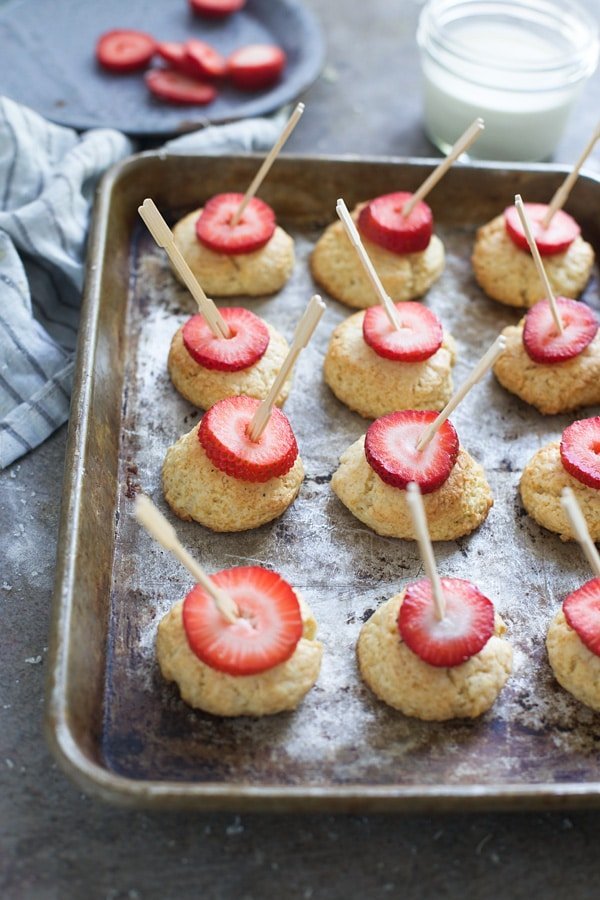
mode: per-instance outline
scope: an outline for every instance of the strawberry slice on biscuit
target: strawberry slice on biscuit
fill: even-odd
[[[242,216],[235,226],[230,223],[245,196],[237,193],[216,194],[207,201],[196,223],[196,234],[201,243],[215,252],[230,254],[251,253],[263,247],[271,239],[276,227],[276,222],[274,210],[260,199],[253,197],[247,205]]]
[[[211,580],[235,602],[240,615],[234,622],[227,621],[219,611],[213,600],[201,586],[197,585],[186,596],[183,606],[183,624],[189,646],[199,659],[211,668],[235,676],[249,676],[271,669],[291,658],[303,633],[303,624],[299,601],[292,587],[277,574],[258,566],[247,566],[223,570],[211,576]]]
[[[249,427],[261,401],[245,396],[235,396],[219,401],[203,416],[198,431],[198,438],[208,457],[215,467],[232,477],[251,482],[266,482],[273,478],[285,475],[293,466],[298,455],[298,448],[292,428],[286,416],[276,406],[272,409],[269,420],[258,440],[252,441],[249,435]]]
[[[468,581],[455,578],[440,578],[445,600],[445,614],[441,620],[437,617],[430,579],[424,579],[408,585],[398,616],[398,627],[402,639],[413,652],[429,665],[448,668],[460,665],[482,650],[494,632],[495,617],[493,603]]]

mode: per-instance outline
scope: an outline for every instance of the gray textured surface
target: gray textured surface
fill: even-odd
[[[252,900],[275,897],[453,898],[528,897],[534,892],[554,898],[595,898],[599,869],[596,848],[600,814],[351,817],[307,816],[302,817],[148,814],[115,810],[86,800],[56,769],[44,745],[41,730],[44,665],[66,428],[33,454],[0,475],[0,551],[3,563],[0,584],[0,893],[11,900],[25,898],[172,898],[200,896]],[[338,0],[325,4],[310,0],[330,35],[329,71],[307,96],[309,105],[302,128],[290,141],[290,150],[301,152],[335,152],[429,154],[431,149],[420,131],[415,56],[410,44],[417,4],[405,0],[398,4],[380,0],[367,4]],[[565,162],[574,158],[596,120],[600,78],[596,74],[556,155]]]

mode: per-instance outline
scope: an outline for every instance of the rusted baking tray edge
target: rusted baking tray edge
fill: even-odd
[[[119,259],[121,235],[113,234],[109,214],[113,187],[148,159],[165,158],[162,154],[146,153],[132,157],[108,172],[99,188],[92,227],[67,448],[53,611],[50,635],[46,714],[46,737],[62,769],[85,791],[113,804],[154,808],[295,811],[457,811],[489,809],[559,809],[600,806],[600,782],[478,785],[471,784],[371,785],[348,783],[322,786],[277,784],[262,786],[237,783],[138,780],[113,773],[102,765],[97,744],[99,733],[92,728],[85,736],[80,731],[89,709],[98,703],[103,677],[97,678],[96,693],[87,694],[87,686],[72,683],[78,664],[102,668],[107,610],[100,609],[98,596],[106,587],[114,547],[115,521],[106,515],[99,501],[96,518],[83,520],[81,503],[82,491],[94,492],[97,486],[86,483],[86,466],[91,454],[104,454],[109,467],[119,449],[109,437],[119,428],[120,409],[104,409],[107,441],[90,447],[90,427],[97,378],[111,377],[109,360],[112,364],[114,377],[122,377],[119,322],[112,322],[107,331],[113,353],[99,352],[103,260],[110,258],[123,265],[123,278],[129,278],[124,259]],[[320,157],[283,157],[292,163],[372,166],[414,166],[417,180],[430,170],[434,160],[395,158]],[[96,647],[96,658],[77,658],[85,652],[72,628],[77,615],[89,633],[90,644]],[[567,170],[559,166],[501,166],[506,173],[550,172],[562,174]],[[494,164],[483,163],[471,167],[480,170],[497,170]],[[588,174],[581,178],[597,184],[600,180]],[[182,165],[194,165],[185,157],[180,157]],[[136,216],[133,204],[129,230]],[[160,189],[154,195],[160,204]],[[232,165],[241,158],[231,157]]]

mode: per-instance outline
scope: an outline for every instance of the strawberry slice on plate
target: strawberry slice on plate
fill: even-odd
[[[202,82],[195,78],[173,69],[153,69],[145,73],[145,82],[151,93],[161,99],[172,103],[186,105],[206,105],[212,102],[217,96],[217,91],[212,85]]]
[[[363,336],[365,341],[379,356],[396,361],[407,362],[423,361],[433,356],[442,345],[443,333],[441,322],[433,312],[418,302],[403,302],[395,304],[401,325],[400,329],[395,329],[391,324],[383,306],[373,306],[366,311],[363,322]]]
[[[199,78],[207,78],[212,79],[224,77],[227,72],[227,63],[225,58],[214,48],[206,42],[196,39],[190,39],[183,46],[184,55],[189,72]]]
[[[271,207],[256,197],[250,200],[239,222],[233,227],[230,222],[242,201],[244,195],[238,193],[217,194],[207,201],[196,223],[196,235],[203,244],[213,251],[228,254],[239,254],[253,252],[263,247],[270,239],[275,231],[276,223],[275,214]]]
[[[188,63],[183,43],[173,42],[159,42],[156,47],[156,54],[162,58],[170,67],[190,76],[194,77],[197,71],[193,64]]]
[[[459,438],[452,424],[447,419],[422,451],[417,450],[416,445],[425,428],[437,418],[438,413],[433,411],[404,410],[385,415],[373,422],[367,431],[365,439],[365,455],[368,463],[385,483],[404,490],[411,481],[418,483],[422,493],[429,493],[438,489],[449,477],[459,452]]]
[[[549,300],[542,300],[530,309],[526,315],[523,333],[523,342],[526,352],[533,361],[546,364],[558,363],[576,357],[592,342],[598,330],[599,322],[593,310],[583,303],[565,297],[557,297],[556,300],[560,318],[563,325],[563,335],[559,334],[553,319]]]
[[[231,334],[230,338],[216,338],[201,313],[194,315],[184,324],[182,335],[184,344],[189,354],[199,365],[211,370],[228,371],[239,371],[253,365],[264,355],[269,343],[269,332],[264,322],[252,312],[243,308],[232,307],[220,310],[221,315],[229,327]]]
[[[250,424],[260,404],[259,400],[245,396],[235,396],[219,401],[203,416],[198,432],[198,438],[208,457],[215,467],[232,477],[245,481],[261,483],[286,474],[293,466],[298,455],[298,448],[292,428],[286,416],[277,408],[273,408],[270,418],[258,441],[252,441],[248,433]]]
[[[374,243],[392,252],[400,254],[419,252],[426,249],[431,239],[433,228],[433,216],[430,207],[422,201],[418,202],[408,216],[401,215],[405,205],[413,195],[407,192],[396,192],[377,197],[363,207],[358,217],[358,227],[363,236]]]
[[[600,656],[600,578],[594,578],[567,596],[563,603],[563,610],[567,623],[577,634],[586,647],[595,655]]]
[[[104,33],[98,40],[96,47],[96,56],[99,63],[107,70],[119,73],[133,72],[146,67],[156,51],[156,42],[151,36],[143,32],[132,30],[117,29]]]
[[[228,75],[236,87],[245,90],[255,90],[270,86],[278,80],[285,66],[287,60],[286,55],[282,49],[275,45],[256,44],[243,47],[231,54],[228,59]]]
[[[189,0],[190,6],[193,12],[209,17],[218,18],[227,16],[241,9],[245,4],[246,0]]]
[[[542,221],[548,209],[547,204],[525,203],[524,207],[531,226],[532,234],[541,255],[553,255],[565,251],[580,234],[580,229],[576,221],[568,214],[562,210],[558,210],[553,216],[548,227],[543,228]],[[516,246],[529,252],[529,245],[516,207],[513,205],[504,210],[505,228],[510,238]]]
[[[398,616],[398,627],[402,639],[409,648],[427,664],[438,667],[453,667],[463,663],[483,649],[494,632],[494,608],[492,602],[486,597],[469,581],[455,578],[442,578],[441,583],[446,603],[445,617],[438,620],[430,580],[424,579],[408,585]]]
[[[596,489],[600,489],[600,416],[575,421],[563,431],[560,446],[560,452],[562,463],[567,472],[583,484]]]
[[[187,594],[183,606],[183,625],[190,648],[202,662],[216,670],[236,676],[254,675],[273,668],[291,658],[303,633],[303,625],[298,598],[290,585],[277,574],[258,566],[246,566],[221,571],[211,576],[211,580],[234,600],[241,615],[234,623],[228,622],[219,612],[213,599],[198,585]]]

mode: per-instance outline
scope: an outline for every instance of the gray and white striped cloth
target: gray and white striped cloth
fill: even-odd
[[[73,130],[50,123],[33,111],[0,96],[0,469],[5,467],[40,444],[68,418],[89,217],[98,179],[108,167],[132,152],[132,143],[121,133],[108,129],[95,129],[80,135]],[[282,111],[274,117],[210,127],[167,143],[169,152],[214,154],[265,149],[275,142],[286,113]]]

